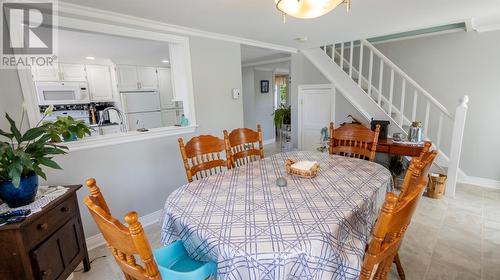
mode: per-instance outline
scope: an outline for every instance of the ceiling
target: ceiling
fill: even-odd
[[[285,53],[269,49],[250,46],[245,45],[241,45],[241,58],[242,64],[258,62],[265,60],[269,60],[278,59],[290,56],[289,53]]]
[[[93,33],[69,30],[59,30],[58,35],[58,56],[60,60],[64,62],[85,63],[92,63],[84,58],[90,56],[95,57],[95,62],[102,62],[108,59],[112,60],[115,64],[127,64],[157,66],[167,66],[170,64],[160,62],[163,60],[169,60],[169,48],[168,43],[157,41],[124,37],[105,34]]]
[[[271,43],[297,48],[304,48],[313,47],[326,43],[339,42],[390,34],[449,23],[473,18],[475,24],[482,25],[500,24],[500,0],[352,0],[352,10],[346,14],[345,6],[341,6],[323,17],[307,20],[302,20],[289,17],[287,23],[283,25],[280,13],[276,10],[274,0],[189,0],[158,0],[140,1],[130,0],[59,0],[65,2],[92,7],[182,26]],[[298,42],[293,38],[308,37],[308,42]]]

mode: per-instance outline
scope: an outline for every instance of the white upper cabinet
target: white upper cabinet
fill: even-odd
[[[118,81],[120,90],[137,90],[139,87],[139,83],[137,73],[137,66],[121,65],[119,66],[118,67]]]
[[[51,67],[32,67],[33,80],[36,81],[85,81],[86,79],[85,66],[82,64],[76,64],[60,63]]]
[[[161,107],[162,109],[175,107],[174,106],[174,102],[172,101],[174,97],[173,94],[172,80],[171,76],[171,72],[170,68],[158,68],[158,85],[160,95]]]
[[[118,65],[118,74],[119,86],[120,90],[124,91],[145,90],[158,90],[158,79],[155,67],[136,66],[126,65]]]
[[[146,67],[138,66],[137,69],[138,80],[140,89],[145,90],[153,90],[158,89],[158,83],[157,72],[155,67]]]
[[[55,64],[53,67],[33,67],[31,68],[34,82],[35,81],[59,81],[59,70],[58,68]]]
[[[60,79],[64,81],[85,81],[86,79],[85,66],[82,64],[70,64],[60,63],[59,65],[60,75]]]
[[[92,101],[113,101],[113,91],[111,81],[111,77],[110,70],[108,66],[96,65],[87,65],[86,68],[88,85],[89,89],[90,96]]]

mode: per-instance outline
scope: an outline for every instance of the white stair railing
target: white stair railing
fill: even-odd
[[[449,188],[447,192],[450,196],[454,196],[454,191],[459,169],[459,161],[462,142],[463,128],[464,130],[468,97],[463,97],[457,109],[455,119],[449,111],[426,90],[383,54],[370,43],[364,40],[346,42],[322,46],[321,48],[354,82],[358,84],[379,107],[383,109],[397,126],[406,133],[406,127],[419,118],[423,119],[425,138],[432,141],[435,146],[448,162]],[[446,136],[449,140],[443,146],[443,140]],[[396,79],[401,87],[396,87]],[[384,77],[385,73],[390,73],[388,77]],[[449,128],[446,133],[444,128]],[[378,79],[374,77],[378,74]],[[379,62],[376,66],[375,61]]]
[[[406,131],[405,127],[409,126],[412,121],[416,120],[419,113],[423,116],[424,130],[424,134],[426,138],[432,140],[435,146],[443,151],[441,143],[443,136],[443,123],[446,123],[450,128],[453,124],[453,119],[449,111],[428,92],[371,44],[366,40],[359,40],[346,43],[334,44],[321,47],[332,59],[338,65],[385,111],[392,119],[392,121],[402,129]],[[388,71],[390,74],[388,83],[389,89],[383,89],[384,83],[384,75]],[[429,122],[431,119],[431,115],[433,119],[438,119],[438,122],[432,126]],[[400,80],[401,88],[395,88],[396,78]],[[413,96],[408,96],[407,91],[408,87],[413,89]],[[378,79],[373,79],[375,70],[377,71]],[[379,68],[375,67],[375,58],[379,63]],[[346,58],[346,51],[349,51],[349,58]],[[368,70],[363,70],[364,65],[368,66]],[[400,101],[395,105],[396,97]],[[408,102],[412,102],[411,106],[407,106]],[[364,55],[367,50],[369,55]],[[412,109],[406,110],[407,107]],[[355,58],[358,60],[356,64]]]

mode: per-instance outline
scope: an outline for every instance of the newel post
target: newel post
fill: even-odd
[[[468,106],[469,97],[465,94],[460,100],[457,108],[456,109],[452,135],[450,155],[450,159],[448,169],[448,178],[446,192],[446,196],[453,198],[455,197],[455,193],[456,185],[458,177],[459,165],[461,153],[466,117]]]

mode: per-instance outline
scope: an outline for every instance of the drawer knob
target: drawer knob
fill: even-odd
[[[38,227],[39,230],[46,230],[48,227],[49,226],[45,223],[41,224],[39,224]]]
[[[65,206],[60,209],[62,213],[63,212],[68,212],[69,210],[69,208]]]
[[[41,273],[42,276],[48,276],[50,273],[50,271],[42,270]]]

